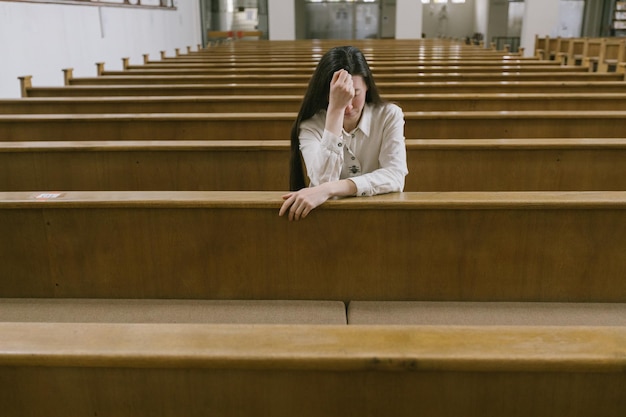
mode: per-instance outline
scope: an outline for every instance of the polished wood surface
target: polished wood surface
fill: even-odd
[[[0,115],[0,140],[9,141],[78,140],[287,140],[297,113],[257,113],[191,113],[101,114],[36,114]],[[405,112],[405,136],[410,139],[444,139],[448,138],[489,139],[524,138],[590,138],[594,137],[623,138],[626,127],[626,111],[522,111],[506,112],[492,111],[434,112]]]
[[[49,97],[22,99],[8,99],[0,100],[0,114],[72,113],[76,114],[89,113],[194,113],[219,112],[298,112],[303,96],[292,94],[285,95],[223,95],[201,96],[154,96],[118,97],[114,96],[96,97]],[[556,94],[531,93],[513,94],[475,93],[459,94],[388,94],[383,99],[399,104],[404,111],[504,111],[529,110],[626,110],[626,96],[622,93],[562,93]]]
[[[483,371],[512,372],[617,372],[624,378],[623,368],[626,363],[626,329],[622,327],[583,328],[575,326],[450,326],[444,327],[416,326],[408,327],[365,325],[354,326],[336,325],[234,325],[174,323],[25,323],[5,322],[0,324],[0,365],[36,367],[44,366],[111,367],[197,368],[220,369],[279,369],[334,371],[386,371],[409,372],[448,371],[468,372]],[[535,340],[536,344],[523,343],[528,340]]]
[[[302,96],[306,90],[307,84],[303,83],[273,84],[269,83],[249,84],[234,83],[226,85],[209,84],[201,85],[138,85],[116,86],[69,86],[53,87],[33,86],[24,88],[26,97],[63,97],[90,96],[159,96],[178,95],[178,96],[223,94],[228,95],[276,95],[293,94]],[[550,82],[512,81],[497,83],[487,82],[437,83],[418,82],[396,83],[376,83],[382,94],[465,93],[547,93],[580,92],[593,93],[617,93],[626,91],[626,82],[620,81],[611,82],[557,81]]]
[[[417,71],[405,74],[398,72],[376,74],[376,83],[421,82],[469,82],[488,81],[493,83],[519,81],[569,81],[590,82],[611,81],[615,82],[624,81],[624,74],[614,73],[580,72],[565,71],[553,72],[540,70],[536,72],[503,72],[499,71],[481,72],[421,73]],[[236,83],[241,84],[278,83],[308,83],[312,74],[284,74],[279,72],[270,74],[220,75],[188,75],[182,74],[170,75],[108,76],[73,78],[69,80],[69,85],[146,85],[225,84]]]
[[[0,323],[0,398],[4,400],[3,416],[129,415],[138,416],[179,416],[182,409],[187,416],[221,415],[332,416],[377,414],[414,417],[417,403],[421,412],[442,417],[464,415],[550,416],[567,412],[570,416],[611,416],[626,406],[624,363],[626,339],[623,328],[485,327],[294,326],[161,325]]]
[[[303,221],[291,223],[278,215],[282,192],[59,192],[48,191],[0,193],[2,238],[0,251],[13,262],[0,264],[0,297],[67,297],[367,300],[448,300],[571,301],[622,302],[626,300],[626,261],[626,192],[463,192],[404,193],[329,201]],[[349,262],[319,262],[336,259],[349,252]]]
[[[305,73],[312,74],[317,64],[316,62],[304,62],[295,60],[287,63],[265,62],[229,62],[215,63],[198,61],[194,62],[159,61],[141,65],[124,65],[124,70],[107,70],[104,65],[98,66],[98,75],[107,76],[157,75],[178,74],[233,74],[244,75],[249,73],[256,74],[288,73],[292,74]],[[589,69],[582,66],[572,67],[567,67],[548,60],[539,61],[483,60],[464,59],[456,60],[440,60],[424,59],[411,61],[404,60],[396,61],[383,61],[377,60],[369,65],[374,75],[393,72],[411,72],[415,73],[432,72],[449,72],[460,71],[479,72],[495,70],[502,72],[531,72],[546,71],[583,72]]]
[[[288,189],[287,169],[289,158],[289,141],[146,141],[94,141],[2,142],[0,149],[0,191],[52,190],[154,190],[275,191]],[[448,139],[406,140],[408,172],[404,191],[539,191],[626,190],[623,162],[626,158],[626,139],[555,139]]]

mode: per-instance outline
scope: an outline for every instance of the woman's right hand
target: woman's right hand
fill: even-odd
[[[353,86],[352,75],[346,70],[342,69],[334,73],[330,84],[329,103],[329,107],[328,111],[339,110],[342,112],[350,105],[355,95],[355,91]]]

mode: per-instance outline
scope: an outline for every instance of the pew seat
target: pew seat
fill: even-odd
[[[41,298],[1,298],[0,303],[0,322],[94,323],[186,323],[209,324],[311,324],[346,325],[345,305],[341,301],[275,300],[186,300],[164,299],[121,299],[75,298],[63,299]]]
[[[416,301],[351,301],[347,308],[348,325],[413,325],[422,326],[426,325],[447,326],[621,326],[626,328],[626,304],[616,303],[562,303],[528,302],[438,302]]]
[[[561,415],[611,417],[626,407],[623,388],[626,381],[626,327],[553,326],[497,326],[263,325],[104,323],[27,323],[0,322],[0,383],[4,417],[44,416],[53,417],[77,415],[122,416],[179,416],[182,409],[187,417],[218,415],[326,416],[373,415],[414,416],[418,413],[437,417],[501,415],[516,417]]]

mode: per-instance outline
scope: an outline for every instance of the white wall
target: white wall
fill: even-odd
[[[18,76],[32,75],[33,86],[57,86],[63,84],[62,68],[74,68],[74,76],[96,76],[95,62],[105,62],[105,69],[121,69],[123,57],[129,57],[131,64],[143,62],[142,54],[149,53],[151,59],[158,60],[162,49],[172,56],[176,47],[185,53],[189,45],[194,51],[201,42],[200,17],[198,0],[178,0],[177,11],[133,8],[85,6],[31,3],[0,2],[0,98],[16,98],[20,96]]]
[[[476,0],[475,4],[474,17],[474,32],[482,34],[485,38],[487,36],[488,28],[490,1],[488,0]]]
[[[525,5],[520,46],[525,48],[523,53],[528,57],[534,55],[534,51],[535,35],[542,36],[555,36],[558,31],[560,23],[559,12],[560,0],[526,0]]]
[[[396,39],[417,39],[421,38],[422,30],[422,15],[423,9],[421,1],[415,0],[397,0],[396,5]]]
[[[295,40],[295,0],[290,1],[282,0],[268,0],[269,32],[269,40]]]

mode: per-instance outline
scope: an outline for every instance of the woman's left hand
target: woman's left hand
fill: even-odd
[[[288,193],[282,196],[284,201],[279,212],[279,216],[282,216],[287,213],[289,221],[304,219],[312,210],[325,202],[331,196],[323,185],[315,187],[305,188],[298,191]]]

